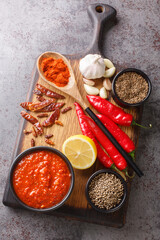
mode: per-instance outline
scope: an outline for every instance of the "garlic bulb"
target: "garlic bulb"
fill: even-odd
[[[98,95],[99,93],[99,89],[95,87],[90,86],[86,84],[84,84],[85,92],[86,90],[87,94],[92,95]]]
[[[92,79],[101,78],[105,73],[105,65],[104,60],[100,55],[96,54],[89,54],[80,60],[79,67],[79,69],[83,76],[88,79]]]

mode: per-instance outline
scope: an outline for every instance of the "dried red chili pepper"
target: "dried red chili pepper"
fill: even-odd
[[[34,124],[38,122],[38,120],[34,117],[28,113],[24,111],[21,111],[20,115],[21,113],[21,116],[34,125]]]
[[[35,145],[35,140],[33,139],[31,139],[31,147],[34,147]]]
[[[61,121],[57,120],[55,120],[55,124],[62,126],[63,126],[63,123]]]
[[[31,110],[29,109],[34,108],[34,112],[50,112],[56,109],[56,108],[60,108],[64,106],[65,103],[64,102],[62,103],[55,103],[53,99],[53,102],[52,101],[52,99],[49,99],[51,102],[50,104],[42,108],[39,108],[45,105],[47,104],[45,103],[49,104],[48,103],[43,101],[42,103],[35,103],[37,104],[41,104],[36,106],[35,105],[35,109],[33,104],[31,108],[30,105],[34,103],[30,102],[24,102],[20,104],[20,106],[27,110]]]
[[[46,99],[45,101],[36,103],[29,104],[29,110],[31,111],[35,111],[35,112],[49,105],[54,102],[56,102],[52,99]]]
[[[89,102],[96,110],[102,114],[106,115],[107,116],[113,121],[118,124],[124,126],[128,126],[135,125],[144,128],[149,128],[153,126],[150,123],[149,127],[145,127],[135,122],[132,115],[123,111],[122,109],[114,105],[105,99],[102,98],[98,96],[88,95],[87,94],[87,98]]]
[[[117,171],[121,174],[122,174],[116,167],[112,159],[106,154],[97,141],[94,135],[88,126],[88,124],[84,118],[83,118],[85,115],[81,107],[78,103],[75,102],[74,104],[76,107],[76,112],[79,122],[79,126],[80,124],[81,130],[83,135],[87,136],[93,140],[96,146],[97,150],[97,157],[102,164],[107,168],[111,168]]]
[[[104,115],[97,114],[97,116],[105,126],[118,142],[123,148],[123,149],[131,155],[134,160],[134,156],[135,146],[132,140],[129,138],[127,134],[120,129],[111,119]]]
[[[44,94],[49,97],[57,99],[63,99],[66,98],[62,95],[50,90],[51,89],[48,89],[40,84],[37,83],[36,86],[38,90],[39,90]]]
[[[73,107],[67,107],[63,109],[62,108],[61,113],[65,114],[63,113],[65,113],[73,109],[71,108]]]
[[[126,161],[123,157],[115,147],[106,136],[102,131],[96,124],[93,120],[86,116],[83,116],[83,119],[87,122],[90,129],[94,135],[104,148],[106,150],[109,155],[113,160],[117,168],[119,168],[121,170],[126,170],[127,166],[127,162]]]
[[[47,134],[49,135],[45,135],[45,138],[49,139],[49,138],[53,137],[53,134]]]
[[[34,92],[33,93],[39,96],[42,96],[43,95],[41,91],[36,89],[32,91]]]
[[[20,111],[22,112],[20,113],[23,118],[24,118],[36,127],[37,129],[38,134],[41,135],[43,134],[43,129],[38,120],[34,117],[28,113],[24,111]]]
[[[20,106],[25,109],[28,110],[29,110],[29,105],[33,103],[31,102],[23,102],[19,104],[21,105]]]
[[[50,117],[46,119],[42,124],[43,127],[53,126],[52,125],[56,122],[54,121],[58,119],[60,114],[60,110],[59,109],[55,109],[53,113],[49,116]]]
[[[41,109],[36,112],[51,112],[55,110],[56,108],[60,108],[64,106],[65,103],[63,102],[59,103],[51,103],[51,104],[47,106],[42,109]]]
[[[43,96],[39,95],[36,96],[38,97],[36,97],[38,101],[42,102],[46,100]]]
[[[41,113],[36,116],[39,118],[48,117],[48,114],[46,113]]]
[[[31,133],[33,132],[30,130],[29,131],[25,129],[23,131],[24,134],[29,135]]]
[[[50,145],[55,145],[54,142],[47,138],[45,138],[45,142]]]
[[[37,133],[34,126],[32,128],[32,133],[35,138],[37,138]]]

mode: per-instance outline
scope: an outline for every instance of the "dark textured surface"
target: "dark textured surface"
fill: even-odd
[[[147,73],[151,79],[153,86],[152,94],[149,100],[144,107],[143,118],[143,124],[152,122],[153,126],[152,130],[141,130],[137,154],[137,161],[139,165],[144,172],[145,176],[140,179],[137,176],[133,181],[125,227],[121,229],[116,229],[53,217],[20,210],[15,210],[4,207],[0,202],[0,239],[42,239],[89,240],[93,239],[98,240],[111,239],[137,240],[141,239],[148,240],[158,240],[160,233],[160,215],[159,204],[160,194],[159,190],[160,186],[160,167],[159,160],[160,150],[159,146],[160,136],[160,124],[159,120],[160,114],[160,78],[159,74],[160,50],[160,28],[159,19],[160,5],[159,1],[144,0],[126,1],[114,0],[116,1],[103,1],[117,9],[117,24],[107,34],[104,30],[104,43],[102,47],[104,54],[116,64],[118,68],[131,67],[135,67],[139,68]],[[71,1],[67,0],[47,1],[1,0],[0,31],[0,38],[1,62],[0,66],[1,86],[0,90],[1,106],[1,117],[0,122],[1,126],[0,163],[0,193],[2,198],[9,167],[20,120],[20,110],[19,103],[25,99],[29,86],[29,82],[35,59],[40,53],[49,50],[55,50],[62,53],[70,54],[82,51],[87,47],[92,39],[92,27],[86,11],[86,5],[96,1]]]

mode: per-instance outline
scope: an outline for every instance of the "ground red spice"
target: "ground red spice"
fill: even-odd
[[[67,66],[64,62],[63,59],[54,59],[51,57],[47,58],[45,58],[42,60],[41,67],[47,80],[54,83],[55,85],[59,87],[63,87],[67,85],[69,81],[70,74],[69,70]]]
[[[52,152],[46,151],[39,151],[26,155],[17,165],[13,173],[13,185],[15,192],[21,201],[30,207],[42,209],[43,208],[49,208],[59,203],[66,195],[70,187],[71,179],[70,172],[67,165],[61,157]]]

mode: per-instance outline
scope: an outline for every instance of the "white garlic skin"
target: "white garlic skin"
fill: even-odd
[[[80,60],[79,67],[79,69],[81,73],[84,77],[88,79],[92,79],[101,78],[105,73],[105,67],[104,59],[100,56],[102,55],[94,54],[89,54]]]
[[[95,81],[90,80],[85,78],[83,78],[83,82],[88,85],[90,86],[94,86],[95,85]]]
[[[100,90],[99,94],[101,98],[106,99],[107,97],[107,92],[105,88],[106,87],[102,87]]]
[[[99,89],[95,87],[90,86],[86,84],[84,84],[85,92],[86,90],[87,94],[92,95],[98,95],[99,93]]]

